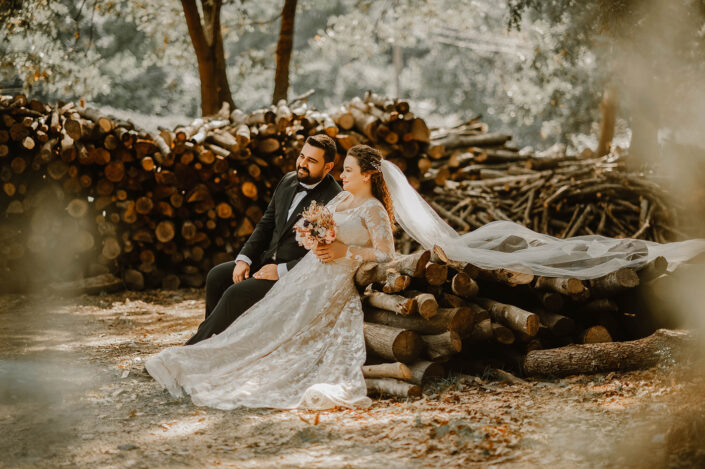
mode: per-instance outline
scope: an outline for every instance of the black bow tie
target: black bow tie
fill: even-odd
[[[297,190],[296,193],[302,192],[306,192],[307,193],[314,189],[305,187],[301,184],[298,184]]]

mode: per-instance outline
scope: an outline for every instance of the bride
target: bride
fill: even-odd
[[[394,255],[392,225],[394,218],[407,233],[427,250],[438,244],[450,258],[471,263],[486,269],[506,268],[546,276],[567,276],[583,279],[596,278],[623,267],[639,268],[658,256],[666,257],[671,268],[705,250],[705,240],[700,239],[664,244],[632,239],[617,239],[594,235],[562,239],[537,233],[513,222],[496,221],[461,236],[444,222],[409,184],[401,170],[392,163],[381,159],[379,152],[363,144],[350,149],[344,163],[342,178],[344,191],[327,204],[337,225],[338,239],[333,243],[310,252],[258,302],[220,334],[188,347],[169,347],[146,361],[146,370],[175,396],[188,392],[195,404],[227,409],[241,406],[254,407],[323,409],[336,406],[363,407],[370,405],[361,368],[365,360],[362,307],[353,279],[354,272],[363,261],[386,261]]]

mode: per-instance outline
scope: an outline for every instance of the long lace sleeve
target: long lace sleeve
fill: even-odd
[[[383,262],[393,257],[395,251],[392,227],[390,221],[387,211],[381,204],[375,203],[367,207],[361,215],[363,223],[367,227],[372,246],[373,247],[348,246],[346,257],[355,260],[365,262],[374,261],[379,262]]]

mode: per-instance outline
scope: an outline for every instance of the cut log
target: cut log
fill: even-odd
[[[387,270],[391,269],[410,277],[418,278],[423,277],[425,269],[430,257],[430,251],[421,251],[412,254],[396,256],[392,261],[380,264],[372,262],[363,264],[356,272],[355,280],[358,286],[366,286],[375,282],[385,283],[387,276]]]
[[[71,217],[76,218],[81,218],[87,213],[89,209],[89,205],[87,200],[81,199],[72,199],[67,206],[66,210]]]
[[[682,353],[691,349],[695,344],[695,339],[692,333],[682,330],[659,329],[651,335],[641,339],[630,341],[575,345],[571,345],[559,348],[533,351],[528,353],[524,361],[523,368],[526,376],[554,376],[558,377],[571,375],[623,371],[648,368],[664,361],[671,361]]]
[[[176,231],[173,222],[166,220],[161,222],[156,226],[155,231],[155,235],[158,240],[163,243],[166,243],[170,241],[174,238]]]
[[[365,307],[365,320],[372,323],[381,324],[399,328],[418,332],[424,334],[439,334],[451,330],[458,332],[462,338],[473,325],[473,315],[470,309],[466,307],[456,308],[439,308],[437,314],[428,320],[421,317],[409,316],[401,316],[385,310]]]
[[[551,332],[553,334],[557,336],[566,336],[575,332],[575,323],[573,319],[559,314],[541,310],[537,310],[536,312],[539,316],[541,323],[547,327]]]
[[[445,376],[445,368],[441,363],[428,361],[418,361],[407,366],[411,372],[410,382],[418,385],[422,385],[434,380],[442,378]]]
[[[177,290],[180,286],[180,278],[175,274],[170,274],[165,276],[162,280],[161,285],[162,289],[169,290]]]
[[[383,283],[375,283],[372,285],[386,293],[396,293],[405,290],[410,284],[411,278],[396,271],[391,269],[386,272],[386,276]]]
[[[115,259],[119,256],[122,251],[119,241],[113,237],[106,237],[103,241],[103,245],[101,253],[106,259],[111,260]]]
[[[466,262],[460,262],[449,259],[441,247],[437,245],[433,245],[431,261],[438,263],[443,263],[458,272],[463,272],[470,276],[473,279],[477,279],[479,275],[480,269]]]
[[[590,289],[594,297],[609,297],[639,285],[639,277],[632,269],[626,268],[622,268],[607,275],[599,278],[590,280]]]
[[[513,333],[511,329],[503,325],[498,323],[492,322],[491,326],[492,330],[492,334],[496,341],[501,344],[509,345],[515,342],[516,338],[515,334]]]
[[[489,134],[473,135],[451,134],[441,139],[432,140],[434,145],[442,145],[447,149],[465,147],[481,146],[502,145],[512,138],[511,136],[497,133],[487,133]]]
[[[393,363],[385,363],[373,365],[367,365],[362,367],[363,375],[366,378],[392,378],[402,380],[410,380],[412,376],[411,371],[408,366],[400,362]]]
[[[476,296],[479,290],[479,288],[477,284],[469,275],[464,272],[460,272],[453,276],[451,283],[451,288],[454,294],[463,297],[468,298]]]
[[[423,343],[416,332],[378,324],[368,323],[364,323],[364,332],[366,349],[374,354],[386,359],[403,362],[412,362],[421,354],[423,347]]]
[[[608,342],[612,342],[612,338],[608,330],[604,326],[600,325],[595,325],[584,330],[580,335],[580,339],[583,344],[590,344]]]
[[[373,393],[405,398],[418,398],[423,394],[420,386],[394,379],[369,379],[369,378],[365,380],[368,393]]]
[[[486,298],[477,298],[475,301],[481,306],[488,310],[493,320],[500,322],[513,329],[524,333],[530,336],[535,336],[538,331],[539,323],[539,317],[535,314],[515,306],[502,303]]]
[[[127,289],[134,291],[138,291],[143,290],[145,285],[143,273],[139,271],[134,269],[129,269],[124,272],[123,277],[123,281]]]
[[[457,332],[453,331],[447,331],[443,333],[432,335],[422,335],[421,338],[426,346],[426,355],[432,360],[438,360],[445,359],[461,351],[462,346],[462,342]]]
[[[534,278],[533,274],[526,272],[519,272],[506,269],[497,269],[493,270],[479,269],[479,277],[486,280],[495,281],[509,286],[526,285],[530,284]]]
[[[428,319],[436,315],[438,311],[438,304],[436,299],[431,293],[424,293],[417,291],[405,291],[401,293],[407,298],[412,298],[415,302],[416,312],[422,317]]]
[[[467,339],[469,343],[478,343],[495,342],[508,345],[514,343],[515,337],[510,329],[500,324],[494,323],[488,318],[486,318],[477,322],[474,328]]]
[[[384,292],[370,291],[363,296],[363,301],[364,303],[374,307],[390,311],[403,315],[408,315],[414,313],[417,309],[416,300],[413,298],[405,298],[404,296],[382,293]]]
[[[549,289],[555,292],[567,295],[578,295],[584,293],[586,287],[581,280],[574,278],[552,277],[537,277],[535,283],[535,287],[541,289]]]
[[[428,262],[425,269],[424,273],[424,277],[428,284],[436,286],[441,285],[446,282],[448,274],[448,267],[445,265]]]
[[[562,295],[558,293],[550,291],[545,291],[543,292],[536,292],[538,300],[541,305],[546,311],[550,312],[557,313],[563,310],[564,304],[564,300]]]
[[[441,296],[441,305],[444,307],[459,307],[468,306],[468,301],[467,301],[459,296],[449,293],[443,292]]]

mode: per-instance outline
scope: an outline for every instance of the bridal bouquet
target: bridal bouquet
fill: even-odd
[[[309,250],[314,248],[319,244],[330,244],[336,239],[336,225],[332,214],[325,206],[317,204],[315,200],[302,212],[302,218],[295,224],[294,229],[296,232],[295,240],[302,246]]]

